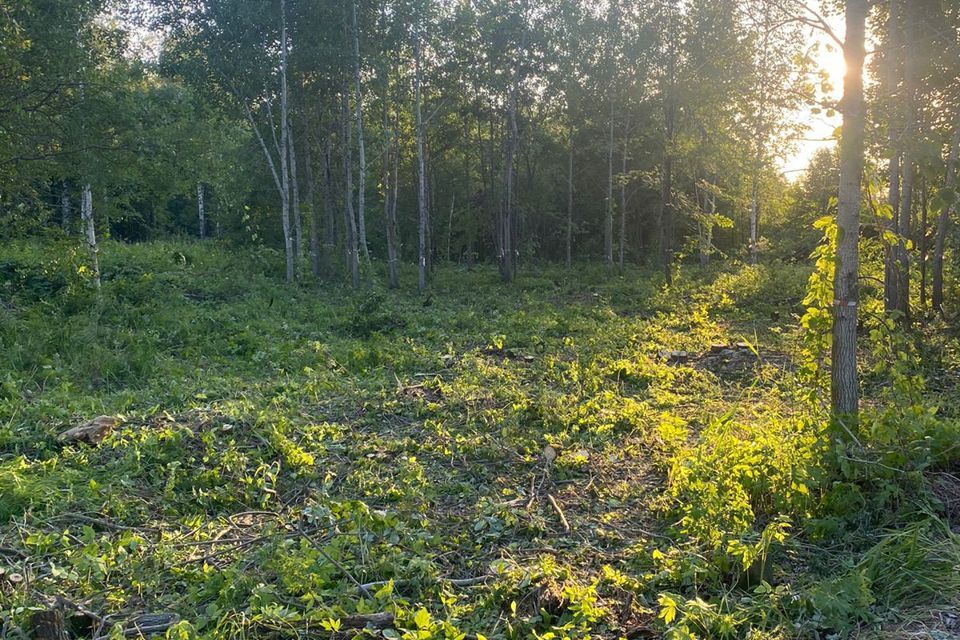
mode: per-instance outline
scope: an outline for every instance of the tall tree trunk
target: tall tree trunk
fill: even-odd
[[[313,170],[310,135],[305,137],[304,153],[305,177],[307,184],[307,191],[306,196],[309,221],[309,240],[311,272],[315,277],[319,277],[321,273],[319,234],[319,220],[317,215],[315,194],[316,188]]]
[[[673,237],[673,222],[672,177],[673,161],[672,152],[674,129],[675,110],[672,102],[672,98],[668,98],[668,103],[666,107],[666,131],[664,155],[662,165],[661,187],[660,200],[658,204],[657,215],[661,266],[663,270],[665,281],[668,285],[672,285]]]
[[[918,36],[916,2],[907,2],[906,5],[904,63],[905,118],[902,174],[902,188],[899,211],[897,219],[896,272],[896,292],[894,309],[898,312],[901,322],[908,323],[910,314],[910,258],[906,243],[910,237],[916,175],[914,156],[911,146],[916,140],[918,131],[917,104],[917,58],[916,43]]]
[[[520,60],[526,47],[526,31],[524,31],[517,55],[508,103],[507,123],[508,127],[508,139],[504,174],[503,237],[501,248],[500,272],[501,278],[505,283],[514,280],[515,271],[514,258],[515,254],[514,241],[518,234],[515,228],[514,211],[514,191],[515,165],[519,144],[519,134],[517,118],[518,104],[518,97],[521,79],[521,65]]]
[[[658,205],[657,216],[661,266],[668,286],[673,282],[672,266],[673,256],[673,220],[674,216],[672,191],[674,142],[677,106],[675,94],[678,39],[676,22],[678,18],[676,14],[677,8],[671,1],[667,40],[667,55],[666,84],[663,90],[664,128],[664,143],[662,167],[660,201]]]
[[[99,261],[99,252],[96,235],[95,222],[93,210],[92,190],[90,184],[85,184],[82,194],[81,209],[81,214],[85,235],[86,244],[90,258],[92,276],[98,295],[101,289],[101,277]]]
[[[889,185],[888,198],[891,214],[885,225],[889,235],[895,237],[898,231],[898,221],[900,204],[901,172],[902,153],[899,147],[900,141],[897,132],[899,120],[896,116],[899,102],[895,99],[899,83],[899,71],[897,61],[902,46],[900,40],[900,0],[889,0],[889,7],[887,27],[887,47],[885,65],[885,93],[890,102],[888,117],[888,144],[890,151],[888,167],[888,179]],[[897,268],[898,248],[885,241],[884,246],[884,306],[887,313],[897,309],[898,293]]]
[[[288,122],[287,126],[290,180],[291,187],[294,234],[294,255],[296,263],[297,274],[299,277],[300,261],[304,252],[303,226],[299,185],[295,140],[292,127]]]
[[[573,225],[574,191],[574,128],[571,114],[568,124],[568,156],[567,179],[567,208],[566,231],[566,265],[568,269],[572,267],[572,247]]]
[[[422,42],[421,27],[418,16],[418,24],[416,29],[414,47],[415,75],[414,79],[415,89],[415,130],[417,157],[417,191],[418,213],[418,289],[421,293],[426,290],[428,270],[427,257],[427,229],[428,225],[426,195],[426,170],[424,152],[424,128],[422,114]]]
[[[357,219],[359,234],[359,242],[365,262],[369,266],[371,262],[367,240],[366,225],[366,159],[363,114],[363,105],[361,67],[359,43],[359,29],[357,15],[357,1],[353,0],[352,5],[352,22],[355,98],[355,113],[358,141],[358,159],[359,163],[358,182]]]
[[[324,209],[324,227],[323,256],[324,272],[328,274],[332,271],[337,240],[337,216],[334,198],[333,169],[332,132],[328,130],[321,155],[322,189],[322,194]]]
[[[868,0],[846,0],[846,32],[844,50],[847,71],[844,82],[844,95],[842,100],[843,124],[840,146],[840,179],[837,223],[838,229],[833,311],[831,374],[831,395],[833,415],[856,417],[859,409],[859,391],[856,354],[859,293],[858,287],[861,186],[864,164],[866,110],[864,98],[863,77],[865,53],[865,25],[869,7]]]
[[[295,257],[290,225],[290,179],[288,158],[289,131],[288,127],[289,115],[287,73],[287,47],[286,0],[280,0],[282,28],[281,33],[281,137],[279,153],[281,162],[282,222],[286,260],[286,279],[288,283],[293,283],[295,276]]]
[[[620,229],[619,246],[618,265],[621,272],[624,267],[626,242],[627,198],[627,177],[628,155],[629,123],[625,121],[622,153],[620,195]]]
[[[61,226],[65,233],[69,235],[70,233],[71,217],[71,210],[69,190],[67,180],[62,180],[61,185],[60,205],[61,211]]]
[[[944,302],[944,286],[943,279],[945,246],[950,224],[950,220],[956,208],[956,203],[942,207],[939,215],[936,234],[932,273],[932,301],[933,309],[942,314]],[[957,182],[958,161],[960,161],[960,122],[958,122],[953,137],[947,167],[945,187],[951,191],[955,189]]]
[[[344,218],[345,256],[353,287],[357,289],[360,285],[360,275],[356,221],[354,213],[353,196],[352,123],[349,107],[349,87],[344,79],[342,97],[342,111],[341,115],[343,135],[344,180]]]
[[[759,260],[759,203],[759,158],[755,158],[752,170],[751,183],[750,233],[750,264],[757,264]]]
[[[504,189],[502,211],[501,232],[502,238],[501,242],[500,273],[503,282],[512,282],[514,275],[514,267],[513,263],[514,251],[513,247],[514,225],[513,207],[514,169],[517,146],[517,130],[516,113],[517,107],[515,86],[511,89],[511,93],[508,103],[508,111],[507,115],[508,133],[506,155],[504,167]]]
[[[919,238],[920,260],[920,307],[922,313],[926,311],[928,299],[927,295],[928,269],[928,257],[929,253],[928,238],[929,223],[928,218],[928,186],[925,178],[921,178],[921,183],[919,204],[920,210],[920,229],[918,234]]]
[[[603,241],[605,263],[609,266],[613,266],[613,233],[614,203],[613,199],[614,187],[614,153],[615,141],[614,130],[615,116],[614,109],[615,101],[612,95],[612,86],[611,88],[609,119],[608,164],[606,209],[605,211]]]
[[[757,264],[759,260],[759,231],[760,201],[760,174],[762,169],[766,139],[764,124],[767,105],[767,80],[766,75],[769,65],[769,38],[770,34],[769,15],[769,3],[764,3],[764,10],[762,46],[761,44],[759,107],[756,123],[754,142],[755,146],[751,177],[750,241],[750,264]]]
[[[387,104],[388,100],[388,90],[384,88],[382,123],[384,142],[384,147],[382,159],[382,191],[387,247],[387,271],[388,287],[392,289],[399,288],[399,281],[397,247],[397,230],[394,210],[391,205],[392,195],[392,182],[391,159],[394,152],[394,144],[391,130]]]
[[[456,197],[456,193],[453,193],[451,197],[451,204],[448,219],[448,226],[446,242],[446,259],[447,263],[452,262],[451,250],[452,234],[452,229],[455,209]]]
[[[206,235],[206,221],[204,197],[204,189],[202,183],[198,183],[197,186],[198,221],[199,227],[199,235],[200,239],[205,239]]]

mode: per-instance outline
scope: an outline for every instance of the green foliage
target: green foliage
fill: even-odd
[[[0,589],[3,614],[22,626],[36,593],[60,594],[122,620],[133,597],[150,610],[174,610],[184,618],[172,637],[292,636],[307,626],[333,632],[349,615],[388,611],[397,617],[384,637],[399,637],[582,638],[625,633],[625,619],[639,620],[673,637],[776,638],[844,630],[879,619],[902,598],[918,606],[935,600],[929,585],[945,585],[956,541],[934,518],[925,473],[955,463],[956,428],[928,405],[920,354],[903,335],[877,324],[868,365],[905,353],[876,394],[884,408],[866,412],[853,441],[833,446],[816,404],[795,402],[802,388],[792,358],[808,358],[788,311],[797,308],[808,273],[790,264],[688,271],[667,291],[644,271],[612,279],[588,268],[573,278],[553,269],[524,275],[520,290],[500,290],[493,273],[439,272],[430,305],[405,293],[281,287],[276,253],[249,256],[214,246],[166,242],[132,247],[107,241],[102,248],[104,283],[99,303],[80,269],[84,257],[64,244],[55,258],[32,242],[6,246],[0,258],[9,285],[2,291],[0,398],[0,570],[21,573],[49,566],[30,583],[35,592]],[[123,415],[125,423],[97,447],[58,443],[56,433],[98,414]],[[713,344],[744,341],[751,345],[743,372],[714,367],[705,355]],[[894,580],[885,577],[901,555],[916,568]],[[456,587],[447,580],[488,575],[490,579]],[[667,362],[664,351],[688,351],[685,362]],[[374,586],[362,595],[345,572]]]

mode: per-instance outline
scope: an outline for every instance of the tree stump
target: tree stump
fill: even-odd
[[[63,611],[60,609],[49,609],[51,610],[40,611],[32,615],[30,622],[30,638],[33,640],[69,640],[65,627]]]

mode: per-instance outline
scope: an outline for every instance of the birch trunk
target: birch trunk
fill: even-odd
[[[859,394],[856,352],[859,292],[858,286],[861,189],[864,161],[866,110],[864,98],[863,73],[865,54],[865,25],[868,12],[868,0],[846,0],[846,32],[844,50],[847,71],[844,82],[844,96],[842,101],[843,125],[840,147],[840,179],[837,223],[838,229],[835,281],[834,288],[831,372],[831,399],[834,416],[857,417],[859,406]]]
[[[759,260],[759,226],[760,204],[760,173],[762,168],[766,138],[764,128],[764,124],[767,102],[766,85],[767,81],[766,74],[769,64],[769,37],[770,33],[769,16],[769,4],[764,4],[764,31],[761,48],[760,73],[760,102],[756,125],[754,142],[755,146],[751,180],[750,240],[750,264],[757,264]]]
[[[71,210],[68,183],[65,179],[61,184],[61,194],[60,198],[61,216],[61,222],[62,228],[66,234],[70,235]]]
[[[752,171],[751,184],[751,201],[750,216],[749,220],[750,224],[750,260],[751,264],[757,264],[759,260],[759,245],[758,241],[759,223],[759,162],[755,157]]]
[[[572,267],[572,247],[573,225],[574,189],[574,140],[573,142],[574,130],[572,116],[568,124],[568,156],[567,179],[567,209],[566,232],[566,265],[568,269]]]
[[[943,206],[939,215],[935,241],[935,245],[932,269],[932,301],[933,309],[938,312],[943,313],[944,297],[943,272],[945,246],[950,224],[950,220],[956,209],[956,202]],[[960,122],[954,134],[947,166],[947,174],[944,186],[952,192],[956,188],[957,180],[958,160],[960,160]]]
[[[625,123],[622,153],[621,172],[620,199],[620,229],[619,246],[618,265],[621,272],[624,267],[626,239],[627,197],[627,177],[628,151],[629,123]]]
[[[608,156],[607,197],[604,225],[604,232],[603,239],[605,260],[608,266],[613,266],[613,211],[614,207],[613,200],[613,185],[614,141],[614,100],[611,94],[610,102],[609,123]]]
[[[503,222],[500,269],[501,277],[504,282],[511,282],[514,277],[514,250],[513,246],[514,232],[514,213],[513,209],[514,193],[514,169],[519,139],[519,134],[517,120],[518,98],[521,71],[519,59],[525,49],[526,40],[526,33],[524,32],[515,66],[513,83],[510,92],[507,117],[508,123],[508,138],[506,160],[504,170],[504,182],[505,188],[503,210]]]
[[[198,183],[197,186],[198,220],[199,228],[199,236],[201,240],[206,238],[206,218],[205,214],[204,191],[202,183]]]
[[[901,322],[908,323],[910,314],[910,258],[906,243],[911,234],[911,224],[916,176],[914,157],[910,145],[916,139],[918,131],[917,110],[917,60],[916,41],[919,36],[916,23],[919,18],[916,14],[916,2],[907,2],[905,6],[907,13],[905,23],[905,34],[904,89],[906,93],[905,107],[904,140],[902,175],[902,184],[899,211],[897,219],[896,272],[896,287],[894,301],[894,308]]]
[[[455,209],[456,197],[455,192],[451,197],[451,204],[448,219],[448,226],[446,242],[446,259],[447,263],[452,262],[451,254],[452,232],[452,228]]]
[[[672,149],[674,130],[674,108],[672,104],[672,100],[668,98],[668,104],[666,108],[666,136],[661,181],[661,191],[657,217],[661,264],[666,284],[672,285],[672,265],[673,255],[672,240],[673,213],[672,190],[672,170],[673,166]]]
[[[928,222],[928,186],[925,178],[921,178],[920,194],[919,198],[920,216],[919,243],[920,254],[919,258],[920,262],[920,279],[919,288],[921,313],[927,308],[927,291],[928,257],[929,249],[927,232],[929,227]]]
[[[101,276],[99,262],[99,251],[96,237],[95,222],[93,211],[93,205],[92,192],[90,184],[86,184],[82,192],[81,211],[81,216],[83,224],[87,248],[89,253],[94,284],[99,296],[101,288]]]
[[[321,272],[319,236],[319,221],[316,208],[315,189],[315,180],[313,171],[311,147],[309,136],[306,136],[306,142],[304,150],[305,178],[307,182],[307,191],[306,196],[309,221],[309,240],[311,271],[315,277],[319,277]]]
[[[418,289],[421,293],[427,288],[427,230],[426,183],[424,149],[424,137],[422,113],[422,47],[420,27],[418,23],[415,35],[414,49],[415,75],[414,79],[415,89],[415,130],[418,169],[417,184],[418,218]]]
[[[508,109],[508,134],[507,151],[504,169],[504,189],[502,211],[502,239],[501,243],[502,251],[500,266],[501,279],[505,282],[510,282],[513,278],[513,204],[514,170],[516,147],[516,104],[514,91],[512,89]]]
[[[352,24],[355,94],[355,113],[358,141],[358,184],[357,221],[359,233],[359,242],[366,264],[370,265],[370,257],[367,240],[365,215],[366,211],[365,199],[366,195],[366,161],[364,127],[363,121],[361,71],[359,43],[359,30],[357,16],[357,4],[355,0],[352,4]]]
[[[287,135],[289,160],[290,182],[291,186],[294,235],[294,255],[298,276],[300,268],[300,261],[303,255],[304,247],[303,226],[302,215],[295,142],[292,128],[288,122],[286,126],[288,131]]]
[[[898,228],[897,220],[899,215],[901,178],[901,154],[897,132],[898,120],[895,116],[897,109],[892,105],[897,104],[894,98],[899,83],[898,78],[897,56],[901,50],[899,20],[899,0],[890,0],[887,28],[887,37],[888,45],[886,55],[885,91],[892,104],[888,116],[888,142],[890,153],[888,172],[889,187],[888,200],[891,210],[891,216],[885,226],[890,235],[896,235]],[[884,305],[887,312],[897,309],[898,292],[897,271],[897,248],[885,241],[884,246]]]
[[[342,97],[342,124],[344,144],[344,208],[345,256],[353,287],[357,289],[360,285],[360,276],[356,221],[354,213],[353,194],[352,124],[349,109],[349,93],[346,81],[344,81]]]
[[[325,271],[328,275],[332,271],[337,239],[336,219],[337,217],[333,195],[332,143],[332,135],[328,131],[321,159],[322,165],[321,169],[323,176],[323,189],[322,193],[324,208],[324,224],[323,259]]]
[[[394,190],[391,161],[393,154],[398,152],[394,151],[394,143],[390,127],[388,111],[386,104],[387,96],[384,95],[383,128],[385,140],[385,147],[383,155],[382,180],[383,186],[383,204],[386,229],[387,251],[387,268],[388,286],[392,289],[399,288],[398,253],[397,223],[393,203],[393,196]]]
[[[287,73],[287,47],[286,0],[280,0],[282,25],[281,38],[281,137],[279,153],[280,157],[281,173],[282,223],[286,261],[286,279],[288,283],[293,283],[295,276],[295,259],[290,224],[290,179],[288,161],[288,96]]]
[[[671,36],[668,40],[666,83],[664,90],[664,127],[665,131],[661,181],[661,192],[657,215],[660,256],[661,265],[667,286],[672,285],[673,279],[672,269],[673,251],[673,201],[672,194],[674,138],[676,115],[676,103],[674,93],[676,81],[677,49],[675,24],[670,25]],[[676,7],[672,7],[671,23],[677,19]]]

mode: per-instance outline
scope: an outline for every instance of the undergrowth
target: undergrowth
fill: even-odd
[[[952,529],[958,433],[949,411],[936,411],[953,387],[929,388],[925,345],[879,319],[867,321],[864,360],[870,405],[859,425],[831,425],[822,408],[822,278],[795,264],[687,269],[669,290],[652,271],[529,267],[512,286],[501,285],[493,269],[440,269],[427,297],[370,286],[359,292],[317,282],[292,287],[281,284],[279,256],[202,244],[104,245],[102,293],[94,295],[76,248],[15,244],[0,251],[0,603],[6,636],[25,628],[33,610],[65,606],[76,638],[123,628],[134,614],[165,611],[180,614],[169,638],[291,637],[344,635],[343,621],[356,614],[391,613],[390,624],[367,632],[390,638],[581,638],[592,637],[751,638],[836,637],[899,623],[921,610],[957,605],[960,542]],[[97,446],[59,442],[57,433],[99,415],[121,416],[123,424]]]

